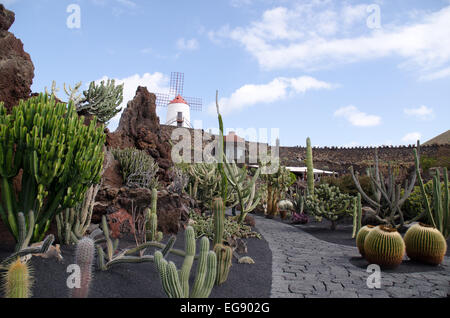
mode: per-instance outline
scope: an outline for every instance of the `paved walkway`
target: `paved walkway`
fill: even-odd
[[[395,269],[381,272],[381,287],[372,289],[367,286],[367,281],[372,272],[367,272],[367,262],[361,258],[356,247],[340,245],[323,241],[293,226],[254,215],[257,228],[268,242],[273,255],[272,266],[272,282],[271,297],[278,298],[301,298],[324,297],[349,298],[396,297],[408,298],[413,297],[447,297],[450,293],[450,260],[447,256],[439,267],[416,265],[410,266],[404,263]]]

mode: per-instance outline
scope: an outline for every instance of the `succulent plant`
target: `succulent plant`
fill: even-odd
[[[163,258],[163,254],[159,251],[155,252],[154,258],[156,267],[160,275],[163,288],[169,298],[185,298],[189,297],[196,298],[208,298],[213,287],[216,275],[216,257],[215,253],[209,250],[209,241],[205,236],[200,243],[200,254],[197,269],[197,273],[191,294],[189,288],[189,278],[195,255],[196,247],[195,236],[193,228],[188,226],[185,231],[185,257],[181,268],[178,272],[176,266],[172,261],[168,262]]]
[[[406,252],[408,257],[413,260],[430,264],[435,265],[442,263],[447,249],[447,244],[445,239],[441,232],[435,228],[421,223],[417,223],[410,227],[404,236],[404,240],[406,248]]]
[[[4,277],[4,289],[6,298],[30,298],[32,293],[31,289],[33,278],[32,280],[31,270],[28,263],[21,261],[19,257],[15,262],[11,263],[7,266],[7,271]]]
[[[147,231],[147,240],[152,241],[158,242],[162,240],[163,238],[163,233],[157,230],[158,223],[157,218],[157,190],[155,187],[152,191],[151,208],[147,208],[145,212],[147,217],[146,229]]]
[[[356,239],[356,245],[360,253],[363,257],[365,256],[364,247],[365,240],[367,236],[375,227],[376,226],[371,225],[367,225],[363,227],[357,232]]]
[[[366,260],[370,263],[379,265],[386,268],[393,268],[401,264],[405,253],[405,244],[402,237],[396,229],[388,226],[381,225],[374,228],[366,237],[364,243],[364,252]]]
[[[357,234],[361,228],[362,224],[362,213],[361,196],[359,192],[355,198],[354,197],[354,202],[353,221],[353,227],[352,238],[355,238]]]
[[[230,246],[226,246],[222,244],[216,244],[214,247],[214,251],[216,255],[217,259],[217,265],[216,284],[219,285],[223,284],[223,283],[227,280],[230,269],[232,265],[232,254],[233,252],[231,247]]]
[[[12,113],[8,114],[4,105],[0,101],[0,178],[2,190],[0,209],[0,217],[17,241],[19,241],[18,222],[18,213],[34,211],[34,226],[31,230],[33,236],[26,236],[26,240],[16,244],[16,251],[27,247],[29,243],[41,241],[44,237],[54,217],[66,208],[70,208],[82,200],[87,189],[92,185],[100,181],[104,157],[103,150],[105,137],[103,125],[97,126],[94,120],[89,126],[84,125],[84,117],[79,117],[72,102],[65,104],[56,102],[53,96],[41,94],[25,101],[21,100],[17,106],[12,108]],[[18,174],[22,170],[21,188],[16,194],[13,187],[13,180]],[[26,219],[26,232],[30,229],[28,225],[33,223]]]
[[[75,262],[80,268],[80,273],[81,277],[80,282],[80,287],[71,290],[71,298],[87,298],[89,291],[92,278],[92,273],[95,254],[95,245],[94,240],[88,237],[84,237],[78,241],[75,254]]]
[[[307,176],[307,184],[308,194],[310,195],[314,195],[314,174],[313,161],[313,157],[310,138],[308,137],[306,141],[307,146],[306,153]]]

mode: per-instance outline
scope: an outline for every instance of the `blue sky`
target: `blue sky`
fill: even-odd
[[[278,128],[282,146],[304,145],[308,135],[315,146],[350,146],[354,145],[411,144],[418,138],[425,141],[449,129],[450,107],[450,0],[319,1],[225,0],[164,0],[0,0],[6,7],[16,12],[16,20],[10,30],[23,41],[25,50],[30,54],[35,67],[35,76],[31,90],[38,92],[51,85],[53,79],[62,90],[57,94],[64,100],[63,83],[73,85],[81,80],[86,87],[89,82],[107,77],[125,83],[124,104],[133,97],[138,85],[147,86],[150,91],[166,92],[171,71],[185,72],[184,95],[203,98],[203,111],[191,113],[191,121],[201,120],[203,129],[218,127],[214,104],[217,88],[225,125],[229,129]],[[80,28],[69,28],[66,21],[73,11],[66,12],[71,3],[80,7]],[[110,127],[113,131],[118,122],[118,117],[111,120]],[[165,109],[158,109],[161,121],[165,121]]]

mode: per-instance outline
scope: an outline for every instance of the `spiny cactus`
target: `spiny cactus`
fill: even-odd
[[[307,174],[307,178],[308,194],[310,195],[314,195],[314,176],[313,157],[311,143],[311,141],[309,137],[308,137],[306,141],[307,148],[306,149],[306,158]]]
[[[153,262],[154,258],[153,255],[147,255],[135,256],[133,255],[151,246],[162,249],[162,253],[164,257],[169,253],[181,256],[185,256],[184,252],[172,248],[176,240],[176,236],[171,237],[166,244],[153,241],[144,243],[132,248],[118,251],[119,239],[112,240],[110,236],[107,222],[105,216],[102,216],[102,230],[105,237],[104,239],[95,240],[97,251],[98,257],[97,257],[99,269],[104,271],[109,269],[111,266],[122,263],[132,263]],[[99,243],[105,242],[106,249],[105,251]]]
[[[147,208],[145,212],[147,217],[146,230],[147,228],[147,240],[152,241],[158,242],[162,240],[163,238],[163,233],[157,230],[158,223],[157,218],[157,189],[153,188],[155,189],[152,189],[151,209]]]
[[[340,192],[339,188],[334,186],[330,186],[327,184],[320,184],[315,190],[315,194],[307,196],[306,204],[310,212],[315,216],[317,220],[321,221],[323,217],[331,221],[331,229],[335,230],[337,222],[345,216],[353,215],[352,206],[353,204],[351,196]]]
[[[447,250],[447,244],[445,239],[441,232],[434,227],[419,223],[417,223],[409,228],[404,237],[407,255],[410,259],[434,265],[442,263]]]
[[[217,257],[217,265],[216,284],[219,285],[223,284],[226,280],[227,280],[230,269],[232,265],[232,254],[233,252],[231,247],[230,246],[226,246],[222,244],[216,244],[214,247],[214,251]]]
[[[75,288],[71,290],[71,298],[87,298],[89,291],[92,278],[92,272],[95,253],[95,244],[93,240],[88,237],[84,237],[78,241],[75,254],[75,262],[80,268],[81,281],[80,282],[80,288]]]
[[[84,236],[88,228],[91,223],[91,219],[95,202],[95,198],[100,187],[100,185],[92,185],[86,192],[83,201],[77,204],[73,208],[68,208],[60,214],[56,216],[57,230],[60,242],[64,242],[66,245],[75,244]]]
[[[6,298],[30,298],[32,294],[32,285],[33,279],[31,274],[31,270],[27,262],[22,262],[19,257],[15,262],[11,263],[7,268],[7,271],[4,277],[4,289]]]
[[[362,257],[363,256],[364,257],[365,256],[364,247],[365,240],[367,236],[375,227],[376,226],[371,225],[367,225],[363,227],[357,232],[356,241],[356,245]]]
[[[96,116],[99,122],[107,124],[109,120],[115,116],[122,109],[117,107],[123,102],[123,84],[115,86],[115,80],[108,79],[106,83],[102,80],[98,86],[94,81],[89,84],[89,89],[83,92],[84,97],[77,106],[77,110],[81,115],[88,114]]]
[[[13,253],[13,254],[3,260],[1,263],[2,267],[7,265],[19,257],[22,257],[31,254],[43,254],[47,253],[50,247],[53,243],[55,238],[53,234],[49,234],[43,241],[41,245],[40,246],[30,247],[25,248]]]
[[[413,190],[416,179],[416,173],[411,173],[410,180],[406,180],[402,190],[402,185],[396,182],[395,174],[390,163],[388,165],[388,171],[387,176],[383,175],[379,167],[378,150],[376,147],[374,157],[374,166],[368,169],[367,170],[367,174],[370,178],[372,190],[375,196],[372,198],[364,191],[356,174],[352,166],[349,169],[356,187],[364,200],[378,213],[375,216],[380,223],[386,224],[396,228],[401,228],[406,224],[413,222],[421,218],[424,215],[420,215],[413,219],[407,222],[405,222],[401,208]],[[419,142],[416,148],[420,147]]]
[[[383,267],[389,268],[393,268],[401,264],[405,251],[405,245],[402,237],[397,230],[391,227],[381,225],[374,228],[366,237],[364,243],[364,253],[367,261],[372,264],[377,264]]]
[[[157,174],[159,167],[155,160],[143,150],[139,150],[135,148],[128,148],[124,149],[113,149],[112,152],[116,160],[118,160],[120,165],[120,169],[124,182],[128,188],[146,188],[151,189],[158,188],[158,179]]]
[[[433,191],[432,202],[430,202],[426,193],[424,184],[420,173],[419,160],[418,154],[416,149],[414,149],[416,172],[426,209],[424,212],[426,212],[433,226],[437,228],[442,234],[446,238],[450,236],[450,212],[449,193],[448,172],[447,168],[444,168],[444,189],[441,188],[440,174],[438,169],[433,178]]]
[[[361,197],[360,193],[358,193],[356,198],[354,198],[354,202],[353,221],[353,227],[352,238],[355,238],[357,234],[361,228],[362,224],[362,212]]]
[[[225,209],[222,199],[222,198],[219,197],[214,199],[212,207],[213,216],[214,232],[214,238],[213,245],[220,244],[222,244],[223,240],[224,227]]]
[[[54,97],[41,94],[25,101],[21,100],[17,106],[12,108],[12,113],[8,115],[5,106],[0,102],[0,179],[2,191],[0,210],[0,217],[17,241],[19,241],[18,220],[18,212],[34,211],[34,223],[33,233],[29,240],[16,245],[16,251],[43,239],[55,215],[81,201],[86,191],[92,183],[99,183],[104,158],[103,153],[103,146],[105,142],[104,128],[92,122],[89,126],[84,125],[84,118],[79,118],[71,101],[68,105],[61,103],[56,103]],[[18,174],[22,171],[22,186],[20,192],[15,193],[13,186],[13,180]],[[28,231],[30,222],[26,222],[26,231]]]
[[[197,269],[197,274],[191,294],[189,291],[189,279],[192,266],[194,259],[196,247],[195,240],[195,234],[193,228],[188,226],[185,231],[185,257],[182,265],[181,270],[177,271],[176,265],[172,262],[168,262],[163,258],[163,254],[159,251],[155,252],[154,258],[157,269],[160,275],[163,288],[169,298],[205,298],[209,297],[211,291],[214,285],[216,273],[216,257],[215,253],[209,250],[209,240],[205,237],[201,238],[199,259]]]

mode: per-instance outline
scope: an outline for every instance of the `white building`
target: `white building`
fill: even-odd
[[[192,128],[190,121],[190,107],[180,94],[178,95],[168,104],[167,109],[166,121],[165,124],[180,127]]]

